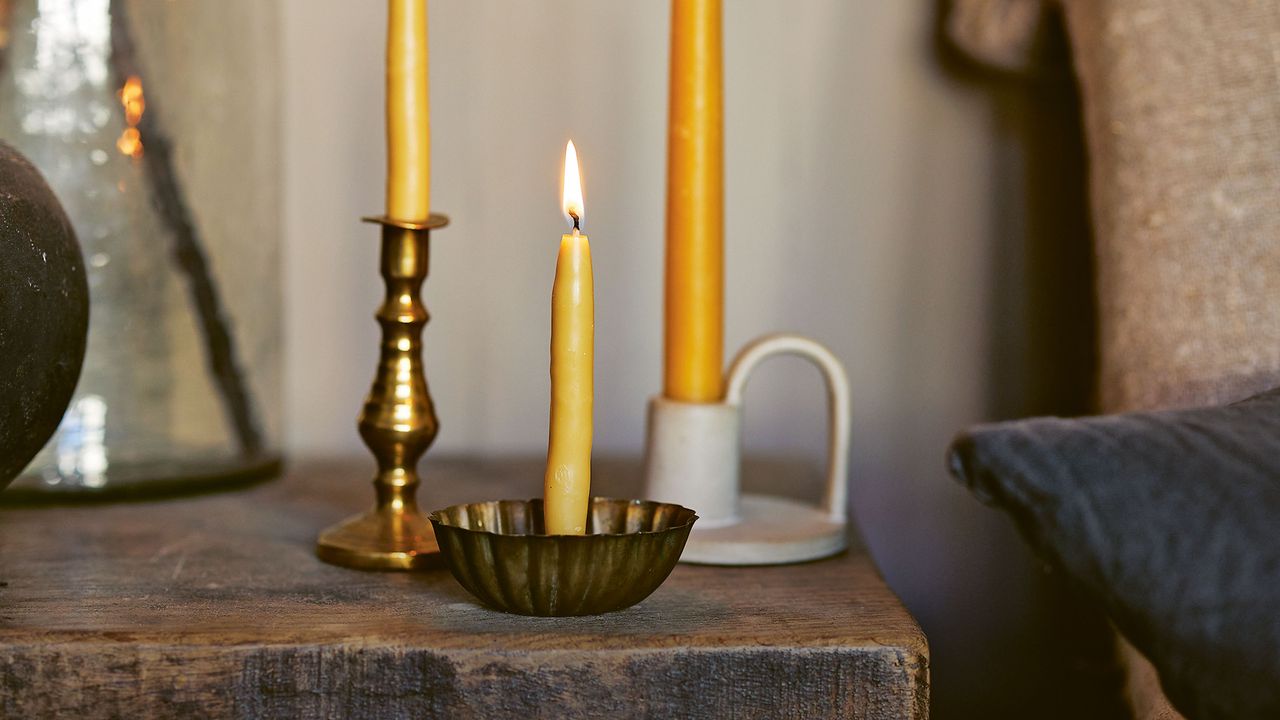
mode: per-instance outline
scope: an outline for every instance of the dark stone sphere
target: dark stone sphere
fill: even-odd
[[[12,147],[0,140],[0,490],[25,467],[56,430],[76,386],[85,353],[89,306],[85,266],[73,228],[58,200],[36,168]]]

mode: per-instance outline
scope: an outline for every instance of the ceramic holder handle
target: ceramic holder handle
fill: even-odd
[[[811,339],[779,333],[756,339],[743,348],[730,366],[725,400],[720,403],[688,403],[655,396],[649,406],[645,466],[646,498],[692,507],[701,518],[685,549],[681,562],[735,565],[775,564],[807,561],[835,554],[847,548],[846,482],[851,420],[849,383],[842,365],[828,349]],[[740,488],[741,421],[743,392],[752,373],[763,360],[776,355],[795,355],[809,360],[821,370],[827,387],[828,449],[825,490],[820,507],[778,497],[743,495]]]

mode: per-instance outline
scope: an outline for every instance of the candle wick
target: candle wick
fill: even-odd
[[[575,213],[570,212],[569,214],[573,221],[573,232],[576,236],[580,231],[580,217]]]

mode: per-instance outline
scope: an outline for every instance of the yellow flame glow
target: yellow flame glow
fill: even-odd
[[[124,155],[131,157],[139,157],[142,153],[142,145],[139,131],[134,127],[129,127],[124,130],[122,134],[117,140],[116,145],[119,151]]]
[[[119,92],[119,98],[126,111],[126,119],[129,125],[136,125],[140,120],[145,107],[145,101],[141,79],[135,75],[128,78]]]
[[[129,77],[117,94],[125,112],[125,119],[128,126],[117,141],[116,146],[122,154],[136,158],[142,155],[143,148],[140,133],[137,127],[145,110],[145,101],[141,79],[135,75]]]
[[[565,155],[562,200],[562,208],[567,220],[572,224],[580,225],[584,214],[584,204],[579,167],[576,149],[571,139],[567,145]]]

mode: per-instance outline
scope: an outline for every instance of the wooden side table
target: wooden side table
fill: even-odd
[[[863,550],[804,565],[761,568],[678,567],[656,594],[630,610],[598,617],[543,619],[507,615],[478,606],[444,569],[414,574],[361,572],[325,565],[312,552],[317,531],[371,502],[365,462],[301,463],[282,480],[227,494],[129,504],[0,509],[0,717],[563,718],[927,718],[929,670],[927,642],[913,619],[883,583]],[[421,501],[426,509],[469,500],[537,495],[542,467],[532,460],[427,459]],[[596,469],[598,494],[634,495],[639,482],[636,462],[602,461]],[[747,476],[795,491],[795,467],[767,463],[748,468]]]

